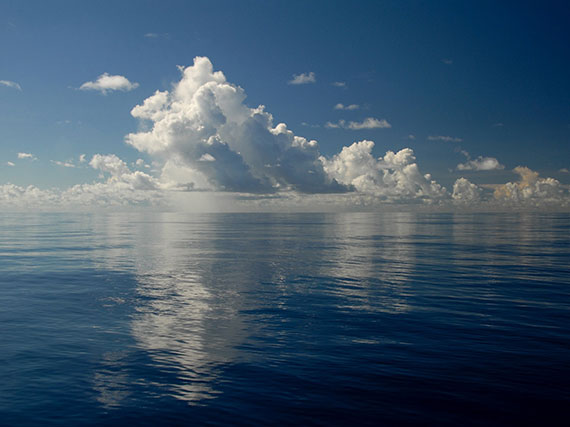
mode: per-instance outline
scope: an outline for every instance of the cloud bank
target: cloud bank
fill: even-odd
[[[192,66],[180,67],[181,77],[168,91],[157,91],[131,110],[132,116],[140,120],[140,130],[126,135],[125,142],[150,158],[151,168],[141,158],[132,164],[135,168],[148,167],[152,174],[131,169],[125,161],[113,154],[95,154],[89,161],[84,154],[79,157],[78,167],[87,165],[100,173],[98,181],[73,186],[65,190],[51,189],[43,190],[34,186],[0,185],[0,206],[15,208],[41,207],[122,206],[143,205],[172,207],[172,200],[202,194],[225,194],[237,209],[245,207],[249,210],[277,207],[316,206],[333,209],[342,208],[376,208],[390,204],[425,205],[429,206],[491,208],[510,206],[569,206],[568,189],[555,179],[539,177],[538,173],[522,166],[513,170],[520,178],[517,182],[480,186],[462,177],[455,181],[451,193],[428,174],[421,171],[411,147],[395,151],[388,150],[381,158],[374,155],[375,143],[368,140],[357,141],[331,156],[322,155],[317,142],[295,134],[285,123],[275,123],[272,115],[262,105],[252,108],[245,104],[246,93],[242,88],[229,82],[221,71],[215,71],[208,57],[196,57]],[[333,126],[352,130],[386,128],[391,126],[385,119],[367,118],[360,122],[340,121]],[[495,158],[481,156],[474,160],[469,159],[458,170],[487,170],[504,168]],[[456,141],[460,138],[438,136],[429,139]],[[21,153],[23,158],[29,158],[30,153]],[[53,162],[65,167],[64,162]]]

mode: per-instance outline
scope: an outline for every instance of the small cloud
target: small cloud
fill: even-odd
[[[344,120],[340,120],[336,123],[331,122],[327,122],[325,125],[326,128],[340,128],[352,130],[372,129],[385,128],[391,128],[391,125],[384,119],[378,119],[369,117],[365,119],[361,122],[357,122],[353,121],[347,122]]]
[[[0,85],[16,89],[20,91],[22,90],[20,85],[17,83],[13,81],[4,80],[0,80]]]
[[[437,136],[428,136],[427,140],[434,141],[454,142],[461,142],[462,140],[462,138],[447,136],[443,136],[439,135]]]
[[[570,173],[570,170],[569,172],[568,168],[563,168],[558,171],[561,173],[566,173],[566,174]]]
[[[295,85],[306,84],[315,83],[316,81],[316,76],[314,72],[308,72],[310,73],[293,74],[293,79],[288,82],[290,84]]]
[[[7,161],[6,164],[7,166],[14,167],[15,165],[13,162],[9,161]]]
[[[107,92],[115,91],[119,90],[124,92],[133,90],[137,88],[139,84],[135,82],[130,82],[126,77],[119,75],[112,75],[105,73],[100,75],[96,81],[89,81],[82,84],[79,89],[82,90],[92,90],[99,91],[103,94],[107,94]]]
[[[79,162],[81,163],[85,163],[86,161],[86,156],[85,154],[81,154],[79,157]]]
[[[493,123],[493,127],[503,127],[504,125],[503,123],[499,122],[494,124]]]
[[[344,82],[336,81],[332,83],[332,86],[346,88],[346,83]]]
[[[356,110],[360,108],[359,105],[355,104],[346,105],[346,106],[341,103],[339,103],[334,106],[335,111],[336,110]]]
[[[453,60],[448,58],[444,58],[440,61],[443,63],[447,65],[451,65],[453,64]]]
[[[407,139],[411,140],[415,140],[416,138],[417,137],[413,134],[409,134],[407,137]]]
[[[20,159],[27,159],[36,160],[36,159],[33,154],[30,153],[20,152],[18,153],[17,154],[17,158]]]
[[[139,159],[136,160],[135,165],[139,167],[145,166],[144,165],[144,160],[139,158]]]
[[[468,152],[462,150],[461,153],[467,157],[468,161],[464,163],[456,165],[457,170],[468,171],[466,170],[481,171],[496,170],[500,170],[504,169],[504,165],[500,164],[500,163],[496,158],[479,156],[476,160],[471,160]]]
[[[59,166],[69,168],[75,168],[76,166],[72,163],[71,162],[51,160],[51,164],[52,163]]]

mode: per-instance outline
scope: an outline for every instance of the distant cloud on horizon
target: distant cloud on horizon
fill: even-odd
[[[308,84],[315,83],[316,81],[316,76],[314,72],[307,72],[309,73],[294,74],[292,79],[288,82],[288,84],[295,85]]]
[[[133,90],[137,88],[139,84],[135,82],[130,82],[126,77],[119,75],[112,75],[105,73],[100,75],[97,80],[83,83],[79,88],[81,90],[91,90],[98,91],[105,95],[109,92],[117,91],[121,91],[125,92]]]

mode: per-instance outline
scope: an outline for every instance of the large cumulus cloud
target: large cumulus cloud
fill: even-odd
[[[250,108],[244,104],[245,96],[243,89],[227,82],[222,71],[214,71],[210,59],[203,57],[196,57],[193,66],[181,68],[182,78],[171,91],[158,91],[132,110],[132,115],[151,124],[149,129],[127,135],[126,142],[139,150],[162,158],[169,167],[186,168],[194,181],[183,183],[197,189],[206,182],[206,189],[226,191],[256,193],[270,193],[282,190],[293,190],[306,193],[343,192],[350,190],[348,186],[342,185],[324,171],[316,141],[297,136],[282,123],[274,125],[272,115],[265,111],[264,107]]]

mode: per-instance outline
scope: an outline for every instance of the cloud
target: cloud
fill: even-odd
[[[30,153],[20,152],[18,153],[17,154],[17,158],[20,159],[25,159],[36,160],[36,157],[32,154]]]
[[[465,171],[468,170],[479,171],[500,170],[504,169],[504,165],[500,164],[500,163],[496,158],[492,157],[484,157],[480,156],[474,160],[468,160],[467,162],[457,165],[457,170],[461,170]]]
[[[326,174],[319,159],[318,142],[295,135],[284,123],[274,124],[272,115],[265,111],[264,107],[250,108],[243,103],[246,96],[242,88],[228,83],[222,71],[215,71],[208,58],[196,57],[192,66],[181,68],[182,76],[171,92],[156,92],[130,112],[134,117],[150,123],[149,130],[127,135],[126,142],[140,151],[145,152],[164,162],[163,171],[168,170],[168,179],[177,179],[179,184],[196,189],[236,192],[263,193],[291,190],[307,193],[324,192],[341,192],[349,190]]]
[[[13,162],[9,161],[7,161],[6,164],[7,166],[14,167],[15,165]]]
[[[370,129],[387,128],[391,128],[391,124],[384,119],[378,119],[369,117],[365,119],[361,122],[357,122],[353,121],[347,122],[344,120],[340,120],[336,123],[332,122],[327,122],[325,125],[326,128],[340,128],[354,130]]]
[[[89,81],[82,84],[79,89],[82,90],[93,90],[101,92],[103,94],[114,91],[122,91],[124,92],[134,90],[140,85],[135,82],[130,82],[126,77],[119,75],[112,75],[105,73],[100,75],[96,81]]]
[[[245,104],[246,94],[242,88],[228,82],[222,71],[215,71],[208,58],[196,57],[192,66],[180,67],[181,76],[170,91],[157,91],[131,110],[131,115],[141,121],[140,130],[126,135],[125,142],[150,157],[150,175],[139,170],[131,170],[125,161],[114,154],[95,154],[88,162],[85,155],[80,156],[77,165],[84,163],[101,173],[95,182],[75,185],[63,190],[38,188],[34,186],[0,185],[0,205],[16,209],[34,207],[49,209],[72,209],[79,207],[150,205],[171,208],[170,201],[207,193],[207,197],[230,200],[229,205],[248,209],[296,206],[302,208],[317,206],[322,209],[373,207],[388,203],[406,203],[448,207],[454,205],[462,208],[501,207],[517,205],[540,207],[549,203],[567,207],[570,199],[566,187],[551,178],[541,179],[535,171],[521,167],[514,170],[520,177],[519,182],[491,185],[477,185],[462,177],[454,182],[452,195],[428,174],[421,172],[412,148],[386,152],[381,158],[374,155],[374,142],[366,140],[355,142],[330,157],[322,155],[317,142],[295,134],[283,123],[274,123],[273,117],[262,105],[252,108]],[[361,122],[340,121],[330,125],[355,130],[390,126],[386,120],[368,118]],[[472,161],[466,152],[467,164],[486,164],[484,156]],[[137,159],[132,168],[148,167],[142,159]]]
[[[438,135],[436,136],[428,136],[427,140],[434,141],[454,142],[461,142],[462,140],[462,138],[448,136],[444,136]]]
[[[294,74],[292,79],[287,83],[294,85],[306,84],[315,83],[316,81],[316,76],[314,72],[307,72],[309,73]]]
[[[561,173],[566,173],[566,174],[570,173],[570,170],[569,172],[568,168],[563,168],[558,171]]]
[[[468,180],[462,177],[456,180],[453,187],[452,199],[457,203],[465,204],[469,204],[477,202],[481,199],[482,189]]]
[[[126,207],[134,205],[150,205],[157,206],[163,203],[165,194],[162,185],[154,178],[140,171],[131,172],[123,161],[115,155],[105,155],[95,154],[89,164],[94,168],[101,171],[106,176],[104,181],[87,184],[78,184],[64,190],[52,189],[41,189],[32,185],[24,187],[11,184],[0,185],[0,205],[10,207],[10,209],[33,208],[50,210],[75,209],[84,207],[91,208],[95,206],[104,207]]]
[[[416,138],[417,137],[413,134],[408,134],[406,138],[410,140],[415,140]]]
[[[442,62],[443,63],[447,65],[451,65],[453,64],[453,60],[448,58],[445,58],[441,60]]]
[[[518,166],[512,170],[521,177],[518,182],[510,182],[496,187],[494,193],[495,199],[504,201],[522,203],[536,202],[545,203],[559,203],[563,201],[568,204],[567,192],[563,188],[558,180],[551,178],[540,178],[538,173],[526,167]]]
[[[76,166],[72,162],[66,161],[61,161],[51,160],[52,163],[59,166],[69,168],[75,168]]]
[[[493,123],[493,127],[503,127],[504,125],[503,123],[499,122],[494,124]]]
[[[356,104],[344,105],[341,103],[339,103],[334,106],[335,111],[336,110],[355,110],[359,109],[359,105]]]
[[[336,81],[332,83],[332,86],[346,88],[346,83],[344,82],[338,81]]]
[[[17,82],[5,80],[0,80],[0,85],[3,86],[16,89],[20,91],[23,89],[21,87]]]
[[[372,150],[375,144],[371,141],[364,140],[343,148],[341,152],[329,160],[321,156],[325,170],[328,174],[342,184],[353,187],[360,193],[373,195],[377,197],[393,201],[399,200],[422,199],[429,202],[444,198],[448,195],[445,189],[431,179],[430,174],[422,175],[415,161],[414,151],[407,147],[395,153],[391,151],[386,152],[385,156],[377,159],[372,156]]]

